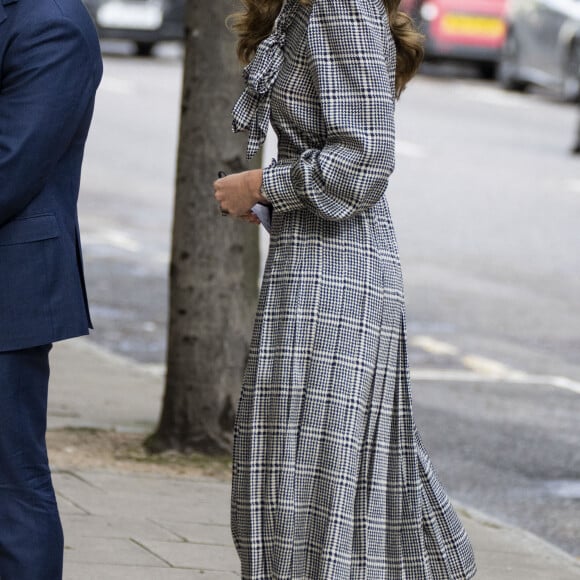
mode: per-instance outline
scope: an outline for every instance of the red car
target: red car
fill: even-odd
[[[426,37],[426,59],[431,61],[440,60],[463,61],[477,64],[483,76],[490,78],[494,77],[506,35],[506,22],[507,0],[402,0],[401,9],[412,16]]]

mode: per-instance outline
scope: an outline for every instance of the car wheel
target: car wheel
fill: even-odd
[[[576,39],[570,48],[566,64],[565,65],[563,87],[563,96],[565,100],[573,102],[576,101],[580,101],[580,39]]]
[[[486,63],[479,66],[479,71],[482,78],[488,80],[492,80],[496,78],[497,74],[498,67],[496,63]]]
[[[513,31],[509,31],[502,51],[497,73],[498,80],[503,88],[511,91],[524,92],[530,84],[519,77],[520,52],[519,45]]]
[[[154,43],[148,42],[136,42],[136,52],[138,56],[143,57],[150,57],[152,54],[154,46]]]

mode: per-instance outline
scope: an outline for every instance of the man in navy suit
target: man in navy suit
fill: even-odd
[[[77,205],[83,151],[93,111],[95,93],[102,75],[102,63],[98,41],[93,24],[80,0],[0,0],[0,580],[58,580],[62,578],[63,536],[48,464],[45,440],[49,368],[48,355],[52,342],[89,333],[90,322],[84,286],[78,228]]]
[[[573,154],[580,154],[580,118],[577,127],[575,143],[573,146],[572,151]]]

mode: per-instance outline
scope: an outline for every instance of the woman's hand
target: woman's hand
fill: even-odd
[[[261,223],[257,215],[251,211],[246,214],[240,217],[241,220],[246,222],[249,223],[259,226]]]
[[[267,203],[267,200],[261,195],[260,190],[262,182],[262,170],[258,169],[244,172],[223,177],[214,182],[215,197],[219,204],[221,211],[233,217],[247,217],[252,207],[257,203]]]

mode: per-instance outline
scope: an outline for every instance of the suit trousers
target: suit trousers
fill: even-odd
[[[45,439],[46,431],[50,344],[38,347],[10,352],[0,352],[0,580],[61,580],[63,560],[63,533],[50,473]]]

